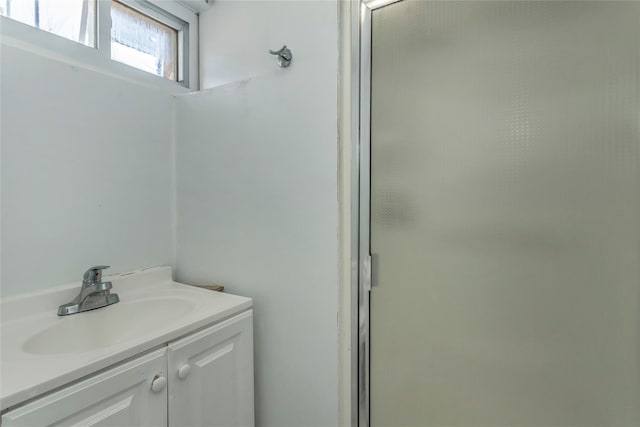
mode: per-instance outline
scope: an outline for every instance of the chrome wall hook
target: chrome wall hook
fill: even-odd
[[[270,54],[278,56],[277,60],[279,67],[285,68],[289,66],[292,60],[292,53],[290,49],[289,50],[285,44],[281,49],[277,51],[269,50]]]

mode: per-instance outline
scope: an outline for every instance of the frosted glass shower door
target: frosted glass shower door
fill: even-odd
[[[371,424],[375,426],[577,426],[640,426],[640,208],[639,104],[640,2],[555,1],[404,1],[372,10],[371,119],[371,251],[374,257],[374,276],[370,302]]]

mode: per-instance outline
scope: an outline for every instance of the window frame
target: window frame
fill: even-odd
[[[198,14],[191,9],[174,1],[160,0],[117,0],[122,4],[178,30],[178,81],[168,79],[111,59],[111,0],[96,0],[96,22],[95,47],[91,47],[4,16],[0,16],[0,43],[9,45],[27,50],[74,65],[149,85],[165,88],[174,93],[181,93],[198,90]]]

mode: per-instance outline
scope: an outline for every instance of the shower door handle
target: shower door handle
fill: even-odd
[[[375,253],[371,253],[373,254],[370,254],[370,287],[374,287],[378,286],[378,280],[377,282],[378,277],[379,259],[379,255]]]
[[[368,253],[364,258],[362,264],[362,269],[363,283],[365,291],[371,291],[372,279],[372,256]]]
[[[369,254],[364,257],[363,263],[363,272],[365,289],[370,292],[373,287],[378,285],[377,280],[378,273],[377,275],[378,262],[379,258],[378,254]]]

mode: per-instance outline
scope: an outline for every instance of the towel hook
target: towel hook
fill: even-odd
[[[285,45],[278,51],[269,50],[270,54],[278,56],[277,60],[279,67],[285,68],[289,66],[292,60],[292,54],[291,50]]]

